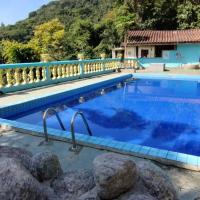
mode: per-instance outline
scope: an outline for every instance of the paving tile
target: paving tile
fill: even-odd
[[[157,155],[159,151],[159,149],[154,148],[150,148],[149,153],[148,151],[148,155],[153,156],[157,156]]]
[[[179,153],[178,153],[177,157],[177,161],[185,163],[187,162],[188,155],[187,154]]]
[[[187,159],[187,163],[193,165],[198,166],[198,157],[197,156],[189,155],[188,155]]]
[[[176,162],[177,158],[178,153],[176,152],[168,151],[166,158],[170,160],[175,160]]]
[[[168,151],[166,150],[159,150],[157,156],[160,158],[166,158],[167,156]]]

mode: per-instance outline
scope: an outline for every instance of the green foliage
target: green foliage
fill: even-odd
[[[3,50],[3,46],[1,42],[0,43],[0,64],[4,63]]]
[[[7,63],[19,63],[34,62],[39,61],[39,54],[30,46],[26,44],[22,44],[15,41],[8,41],[4,40],[6,41],[2,41],[2,56],[3,60]]]
[[[196,28],[200,28],[200,4],[193,5],[195,4],[191,3],[193,2],[187,1],[185,3],[178,6],[178,18],[179,28],[181,29]]]
[[[54,19],[50,21],[42,24],[36,27],[34,31],[34,35],[30,41],[29,44],[35,48],[36,50],[37,48],[38,53],[42,54],[46,53],[51,55],[56,60],[62,57],[63,47],[64,31],[64,27],[60,22],[58,19]]]
[[[12,43],[6,53],[0,49],[0,62],[15,62],[27,60],[37,60],[40,53],[49,53],[54,60],[75,59],[79,53],[83,53],[86,58],[97,58],[103,52],[110,56],[112,48],[120,45],[123,40],[127,30],[132,29],[149,29],[162,30],[196,28],[200,28],[200,4],[199,0],[59,0],[57,1],[52,1],[47,5],[42,6],[39,10],[30,13],[28,18],[19,22],[14,25],[5,26],[3,23],[0,27],[0,40],[6,40],[17,41],[16,44]],[[21,58],[19,52],[22,52],[22,48],[26,49],[25,53],[30,52],[29,59]],[[35,53],[35,59],[31,58],[31,53]],[[8,52],[9,56],[6,55]]]

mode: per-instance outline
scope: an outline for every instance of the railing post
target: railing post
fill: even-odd
[[[80,70],[80,77],[83,77],[84,75],[84,63],[80,61],[78,62],[80,62],[79,66]]]
[[[49,81],[51,80],[51,73],[50,66],[48,65],[45,66],[46,80]]]

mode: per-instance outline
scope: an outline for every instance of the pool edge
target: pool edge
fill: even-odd
[[[92,136],[76,133],[76,140],[78,145],[89,147],[101,150],[105,150],[129,156],[133,156],[141,158],[155,161],[165,165],[178,167],[184,169],[196,171],[200,171],[200,157],[166,150],[158,149],[156,148],[122,142]],[[43,128],[38,126],[7,120],[0,118],[0,122],[1,126],[8,128],[13,128],[17,131],[21,133],[35,136],[44,138]],[[70,132],[63,131],[50,128],[48,130],[50,139],[59,141],[64,142],[71,143],[71,136]]]

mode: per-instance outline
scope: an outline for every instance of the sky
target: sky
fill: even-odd
[[[28,14],[32,11],[34,11],[41,7],[42,5],[46,4],[51,1],[49,0],[0,0],[0,23],[2,23],[2,22],[6,25],[11,24],[15,24],[16,21],[22,20],[28,17]]]

